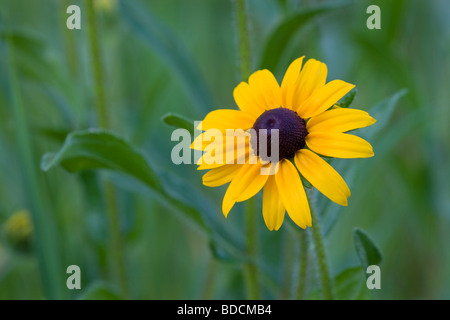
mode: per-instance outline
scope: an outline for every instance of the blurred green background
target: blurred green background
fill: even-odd
[[[220,247],[208,233],[191,221],[185,211],[162,194],[123,174],[109,171],[85,171],[71,174],[59,166],[45,172],[39,167],[43,154],[60,150],[67,134],[76,130],[98,127],[98,115],[95,107],[97,90],[92,59],[86,2],[74,0],[0,0],[0,299],[93,298],[170,299],[242,299],[246,297],[242,260]],[[358,91],[352,107],[369,111],[378,121],[379,131],[369,138],[375,149],[375,158],[334,162],[352,190],[348,208],[330,204],[318,212],[325,222],[327,252],[333,275],[359,264],[351,233],[356,226],[365,229],[384,255],[381,265],[381,289],[373,293],[375,299],[450,299],[450,125],[450,63],[450,2],[442,0],[429,1],[353,1],[247,0],[253,71],[268,67],[280,81],[291,60],[303,55],[323,61],[328,65],[328,80],[341,79],[357,85]],[[245,237],[243,204],[238,204],[226,220],[221,214],[221,201],[226,188],[205,188],[194,165],[174,165],[170,160],[173,128],[161,120],[169,112],[181,114],[190,119],[200,120],[212,109],[236,107],[231,93],[240,80],[239,54],[233,1],[217,0],[94,1],[109,129],[126,140],[145,156],[161,182],[178,199],[211,219],[212,230],[226,230],[220,235],[239,246]],[[289,299],[295,289],[295,265],[299,255],[294,233],[286,222],[278,232],[268,232],[260,213],[258,217],[258,255],[261,266],[260,285],[263,299]],[[119,246],[111,244],[108,198],[106,184],[113,187],[120,233]],[[66,267],[77,264],[81,268],[82,290],[67,290]],[[80,5],[82,17],[81,30],[68,30],[66,8],[71,4]],[[368,30],[366,7],[375,3],[381,8],[381,30]],[[308,279],[311,298],[317,285],[316,267],[312,258]],[[121,260],[124,273],[122,277],[116,260]],[[260,211],[260,194],[256,204]]]

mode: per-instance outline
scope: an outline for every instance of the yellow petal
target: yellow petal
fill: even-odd
[[[275,176],[276,183],[279,194],[283,204],[291,219],[299,226],[304,229],[308,226],[311,226],[311,216],[308,201],[299,175],[294,165],[288,160],[285,159],[280,161],[280,166],[278,172]]]
[[[270,71],[265,69],[254,72],[249,78],[249,85],[254,97],[258,104],[263,106],[267,110],[280,107],[281,105],[281,95],[280,88],[276,79]]]
[[[227,164],[229,165],[224,165],[218,168],[213,169],[207,172],[202,178],[204,185],[210,187],[215,187],[223,185],[231,181],[243,165],[235,164]]]
[[[210,130],[203,132],[197,136],[194,140],[191,145],[191,149],[203,151],[206,147],[212,143],[214,143],[216,139],[215,140],[216,135],[211,133],[211,128]],[[223,136],[222,132],[220,132],[220,136],[224,137]]]
[[[248,168],[244,174],[238,179],[236,179],[236,187],[234,196],[238,202],[247,200],[255,195],[262,189],[266,182],[269,176],[267,175],[261,175],[262,164],[247,164]]]
[[[263,165],[259,163],[260,164],[252,164],[248,163],[243,165],[232,180],[225,194],[223,201],[222,207],[223,213],[226,217],[233,206],[235,202],[239,202],[247,200],[252,197],[260,191],[263,187],[267,180],[269,176],[267,175],[261,175],[260,171]]]
[[[300,105],[310,97],[314,93],[320,88],[325,85],[327,74],[327,68],[325,64],[321,62],[314,59],[309,59],[305,64],[300,74],[296,85],[296,89],[292,103],[293,110],[298,110]]]
[[[279,193],[276,185],[275,176],[273,175],[268,178],[268,179],[264,187],[263,194],[263,215],[265,223],[267,227],[270,231],[274,230],[278,230],[281,226],[283,222],[285,214],[285,209],[279,195]]]
[[[300,149],[295,156],[295,163],[298,169],[303,176],[305,178],[316,188],[327,197],[331,200],[341,205],[346,206],[348,205],[347,199],[350,195],[350,191],[347,185],[341,176],[337,173],[335,169],[319,156],[307,149]]]
[[[225,164],[210,164],[202,163],[198,165],[197,170],[209,170],[213,169],[218,168],[224,165]]]
[[[293,97],[297,87],[298,80],[300,73],[304,57],[300,57],[292,62],[288,68],[286,72],[282,82],[281,89],[282,106],[286,108],[293,109]]]
[[[374,155],[372,146],[368,142],[361,138],[356,136],[344,133],[313,132],[306,135],[306,145],[313,151],[324,156],[340,158],[366,158],[371,157]]]
[[[344,132],[369,126],[375,123],[377,121],[366,112],[361,110],[344,108],[336,108],[322,113],[317,116],[311,118],[307,123],[307,128],[308,132]]]
[[[232,197],[233,189],[232,183],[230,183],[224,196],[222,204],[222,211],[225,217],[227,218],[228,214],[229,213],[236,202],[236,199]]]
[[[254,153],[251,151],[251,147],[249,145],[244,148],[235,151],[233,160],[229,156],[229,161],[226,161],[226,157],[231,154],[231,151],[227,152],[217,157],[213,156],[211,153],[207,153],[202,156],[197,163],[197,170],[208,170],[218,168],[225,165],[230,164],[243,164],[249,161]],[[221,161],[215,161],[219,159],[225,159],[222,164]],[[252,161],[254,162],[249,163],[256,163],[256,161]]]
[[[241,110],[253,114],[256,118],[265,111],[265,103],[258,103],[257,99],[255,99],[254,94],[251,89],[248,83],[242,82],[233,90],[233,95],[236,103]]]
[[[251,114],[243,111],[230,109],[220,109],[209,112],[205,118],[197,127],[197,129],[205,131],[211,129],[217,129],[224,132],[228,129],[241,129],[246,130],[252,128],[254,121],[255,123],[256,118]]]
[[[206,146],[204,150],[204,153],[201,158],[197,161],[197,165],[217,165],[212,167],[212,168],[226,164],[244,164],[248,158],[250,151],[250,134],[240,129],[241,135],[237,130],[236,136],[230,135],[225,135],[223,138],[213,142]]]
[[[319,88],[307,99],[301,103],[297,110],[297,112],[301,117],[305,119],[318,115],[331,107],[340,99],[351,90],[355,86],[341,80],[334,80]]]

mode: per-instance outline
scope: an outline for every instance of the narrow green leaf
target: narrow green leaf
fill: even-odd
[[[321,15],[346,6],[354,2],[353,1],[349,1],[335,1],[322,4],[316,7],[300,11],[281,21],[278,26],[276,26],[269,36],[267,41],[264,47],[260,64],[260,68],[266,68],[270,70],[276,70],[280,59],[294,36],[300,29],[315,18]]]
[[[182,128],[188,130],[192,136],[194,133],[194,121],[187,118],[181,115],[174,113],[167,113],[162,117],[162,121],[168,125],[171,126],[178,128]]]
[[[193,101],[194,105],[202,107],[204,112],[211,103],[211,98],[206,85],[199,72],[197,67],[187,51],[173,33],[154,16],[138,1],[120,0],[119,3],[120,10],[119,11],[126,23],[134,33],[141,37],[172,69],[178,76],[187,89]]]
[[[369,236],[366,231],[360,228],[355,228],[353,231],[353,236],[356,250],[362,266],[366,268],[371,265],[379,265],[382,260],[382,254],[377,246]]]
[[[247,259],[244,258],[246,257],[239,256],[230,252],[230,251],[223,247],[218,243],[212,240],[211,242],[210,240],[210,250],[216,260],[223,262],[236,264],[237,263],[244,263]]]
[[[70,130],[63,128],[57,128],[47,127],[41,126],[43,127],[36,127],[35,130],[40,134],[54,141],[59,143],[63,143],[65,139],[70,132]]]
[[[370,139],[379,133],[384,128],[389,124],[389,121],[393,114],[398,101],[402,97],[407,93],[407,89],[401,89],[389,97],[381,101],[369,110],[370,115],[378,121],[369,127],[363,129],[362,137],[366,139]]]
[[[69,134],[59,152],[54,154],[51,153],[45,154],[41,162],[41,166],[42,170],[47,171],[51,168],[60,165],[70,172],[75,172],[85,170],[102,168],[122,172],[132,176],[141,181],[153,189],[158,190],[162,190],[162,186],[153,170],[148,164],[144,156],[124,140],[110,132],[96,129],[92,130],[79,131]]]
[[[49,59],[48,48],[49,46],[41,35],[33,31],[15,28],[5,29],[0,28],[0,39],[6,39],[14,48],[18,66],[17,66],[19,74],[25,77],[40,83],[44,82],[48,85],[52,83],[54,84],[62,80],[57,71],[54,62]]]
[[[103,283],[96,283],[86,289],[84,293],[79,296],[78,300],[121,300],[120,296],[111,288],[105,284]]]

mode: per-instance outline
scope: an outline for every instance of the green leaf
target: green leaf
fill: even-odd
[[[54,141],[59,143],[63,143],[65,139],[70,132],[70,130],[63,128],[56,128],[48,127],[40,126],[42,127],[37,126],[35,129],[38,133]]]
[[[215,241],[211,240],[213,241],[210,241],[210,249],[213,256],[213,257],[219,261],[223,262],[236,264],[237,263],[242,263],[246,261],[248,259],[238,254],[240,253],[233,253],[228,250]]]
[[[353,1],[334,1],[332,2],[328,2],[315,7],[300,11],[283,20],[278,26],[276,26],[269,36],[267,41],[263,49],[263,52],[260,64],[260,68],[266,68],[270,70],[276,70],[281,57],[285,51],[295,34],[304,26],[315,18],[321,15],[343,7],[353,3]]]
[[[139,1],[119,0],[119,11],[126,23],[132,31],[143,39],[172,69],[188,90],[195,106],[201,106],[204,112],[211,103],[211,98],[205,82],[199,72],[197,67],[187,51],[173,33],[154,16]]]
[[[357,91],[356,87],[354,88],[342,98],[342,102],[338,104],[341,108],[347,108],[350,106],[354,99],[356,95]]]
[[[362,266],[366,268],[371,265],[379,265],[382,260],[382,254],[377,246],[369,236],[366,231],[360,228],[355,228],[353,231],[353,236],[356,250]]]
[[[194,136],[194,121],[187,118],[181,115],[174,113],[167,113],[162,117],[162,121],[168,125],[171,126],[178,128],[182,128],[188,130],[192,136],[193,134]]]
[[[380,132],[388,125],[391,118],[395,110],[398,101],[402,97],[407,93],[407,89],[401,89],[389,97],[381,101],[369,110],[370,115],[378,121],[369,127],[364,128],[362,137],[366,139],[370,139],[376,135]]]
[[[407,93],[407,89],[401,89],[392,95],[379,102],[369,110],[370,115],[374,117],[378,122],[366,128],[359,129],[357,134],[374,145],[375,139],[387,140],[387,145],[391,146],[400,137],[402,133],[406,132],[402,126],[400,132],[394,132],[385,130],[394,112],[399,100]],[[333,204],[325,197],[316,197],[316,210],[321,213],[324,226],[324,234],[326,235],[330,232],[340,216],[343,207]],[[345,179],[351,189],[353,183],[357,178],[358,167],[356,167],[352,161],[337,159],[332,159],[333,166]],[[375,158],[379,157],[382,153],[389,149],[385,145],[382,149],[379,144],[374,146],[375,152]],[[368,165],[364,163],[366,171],[368,169]]]
[[[78,300],[121,300],[120,296],[113,290],[105,284],[103,283],[96,283],[86,289],[84,293],[79,296]]]
[[[278,4],[283,10],[287,10],[287,0],[277,0]]]
[[[68,135],[60,151],[56,153],[49,153],[45,154],[41,162],[41,166],[42,170],[47,171],[51,168],[60,165],[70,172],[76,172],[84,170],[103,168],[125,173],[143,182],[154,190],[161,191],[162,187],[157,176],[143,155],[124,140],[110,132],[98,129],[94,130],[77,131]]]
[[[0,40],[8,40],[10,44],[14,46],[16,52],[24,53],[35,58],[39,58],[41,64],[41,60],[46,47],[45,40],[42,36],[37,33],[33,31],[24,29],[10,28],[6,29],[0,28]]]
[[[371,299],[372,295],[366,284],[366,279],[364,276],[364,271],[362,267],[358,266],[359,267],[352,267],[344,270],[335,277],[334,282],[335,287],[336,299],[340,300]]]
[[[115,171],[124,173],[142,182],[149,187],[165,200],[169,204],[175,207],[181,211],[197,225],[208,232],[209,230],[204,223],[200,213],[197,209],[184,203],[167,190],[161,183],[155,171],[153,170],[144,156],[126,141],[111,132],[96,129],[92,130],[77,131],[69,134],[61,149],[56,153],[48,153],[44,155],[41,161],[41,166],[42,170],[47,171],[56,166],[60,165],[70,172],[75,172],[93,169],[109,169]]]
[[[225,248],[230,248],[236,250],[242,250],[241,237],[233,234],[232,230],[225,226],[218,216],[211,210],[206,199],[200,199],[194,204],[193,198],[199,198],[198,194],[187,194],[186,185],[179,180],[171,180],[169,175],[160,177],[153,169],[143,155],[123,139],[109,131],[95,129],[91,130],[76,131],[68,135],[61,149],[56,153],[46,153],[41,160],[41,169],[46,171],[56,166],[60,165],[70,172],[76,172],[94,169],[108,169],[126,174],[149,186],[167,205],[176,209],[192,222],[221,244]],[[173,185],[167,185],[166,181],[173,182]],[[176,190],[181,183],[182,190]]]
[[[35,81],[41,84],[58,83],[58,81],[63,81],[59,74],[54,62],[49,57],[49,46],[44,37],[38,33],[30,30],[13,28],[11,29],[4,29],[0,28],[0,39],[7,39],[10,44],[14,47],[15,54],[17,61],[17,66],[19,74]]]
[[[185,218],[206,233],[216,245],[229,254],[230,260],[232,256],[238,257],[243,255],[244,249],[242,235],[237,233],[218,216],[209,204],[209,200],[201,197],[198,193],[186,191],[190,189],[189,184],[183,182],[175,176],[168,174],[157,174],[152,168],[142,154],[122,138],[109,131],[95,129],[74,132],[69,134],[60,150],[56,153],[46,153],[41,160],[41,168],[46,171],[56,166],[60,165],[70,172],[75,172],[94,169],[107,169],[127,174],[148,186],[168,206],[176,209],[174,213],[181,213],[181,218]]]
[[[312,188],[312,184],[306,179],[301,175],[300,176],[301,180],[304,187],[308,189],[311,189]]]

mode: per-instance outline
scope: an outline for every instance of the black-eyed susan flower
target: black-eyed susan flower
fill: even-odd
[[[210,170],[202,176],[204,185],[214,187],[230,183],[223,199],[222,211],[226,217],[236,202],[246,201],[263,189],[263,218],[269,230],[278,230],[282,225],[286,211],[291,219],[302,228],[311,227],[311,215],[307,197],[302,182],[300,174],[329,199],[346,207],[350,191],[342,177],[321,156],[341,158],[365,158],[374,156],[372,146],[364,139],[346,132],[374,124],[375,120],[365,111],[347,108],[331,108],[355,86],[342,80],[334,80],[326,83],[327,69],[325,64],[312,58],[302,66],[304,56],[293,61],[287,70],[280,87],[272,73],[267,70],[257,71],[250,76],[248,82],[241,82],[234,90],[233,95],[239,110],[220,109],[210,112],[197,128],[205,131],[196,138],[191,147],[205,151],[198,162],[200,170]],[[277,128],[278,140],[278,161],[274,162],[258,151],[261,135],[250,135],[251,128],[255,132],[264,132],[266,136],[265,143],[269,145],[271,132]],[[243,139],[236,143],[234,139],[216,139],[213,144],[211,138],[206,136],[212,131],[226,133],[228,129],[240,130]],[[275,174],[261,174],[264,168],[274,169]],[[218,158],[224,161],[210,161]]]

